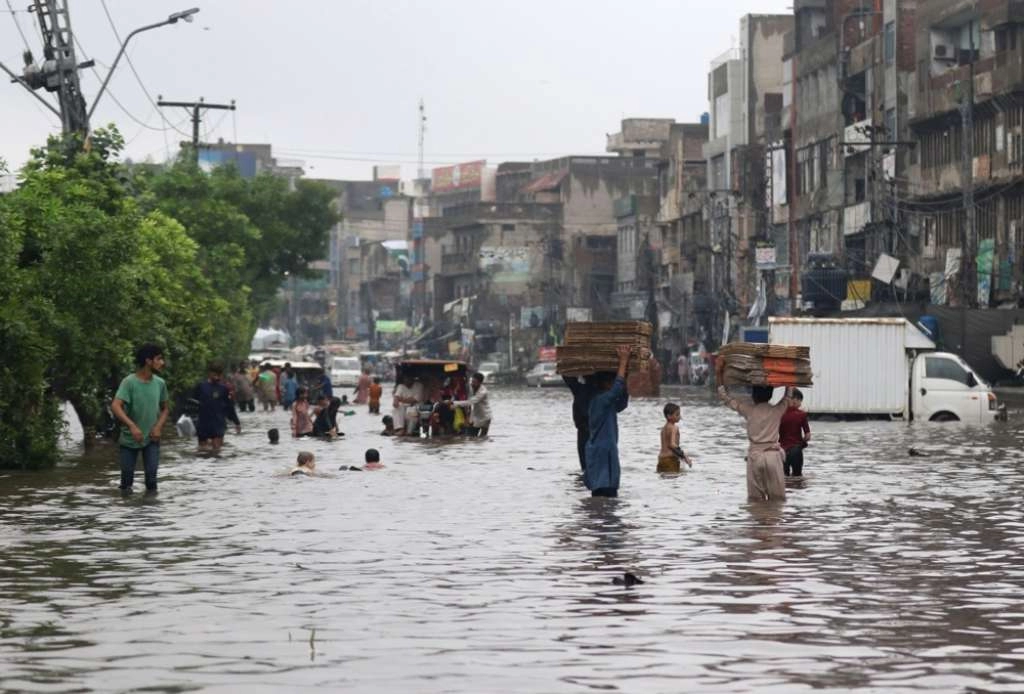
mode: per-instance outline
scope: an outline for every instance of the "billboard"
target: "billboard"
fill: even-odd
[[[486,164],[486,160],[481,160],[448,166],[433,169],[431,173],[432,192],[439,193],[462,191],[480,189],[483,183],[483,172]]]

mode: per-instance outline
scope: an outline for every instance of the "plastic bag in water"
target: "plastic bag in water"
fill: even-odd
[[[186,415],[182,415],[176,423],[176,428],[179,436],[183,438],[192,438],[196,436],[196,431],[194,423],[191,418]]]

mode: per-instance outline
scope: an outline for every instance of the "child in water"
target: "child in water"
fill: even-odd
[[[372,384],[369,386],[368,397],[369,412],[372,414],[380,414],[380,403],[383,390],[380,377],[375,377]]]
[[[663,411],[667,422],[661,431],[661,448],[658,459],[657,468],[657,473],[680,473],[680,459],[692,468],[692,462],[680,447],[680,436],[677,424],[681,419],[679,406],[674,403],[667,403]]]
[[[306,388],[300,387],[297,392],[296,399],[293,404],[291,421],[292,435],[296,438],[309,435],[313,432],[313,421],[310,414],[309,403],[307,397],[308,392]]]
[[[364,456],[365,460],[364,470],[377,470],[385,468],[384,464],[380,462],[380,453],[375,449],[371,448],[366,451]]]
[[[382,436],[395,436],[396,434],[393,417],[389,415],[385,415],[382,419],[382,424],[384,425],[384,429],[381,433]]]
[[[366,451],[364,456],[365,462],[363,467],[350,466],[342,465],[339,469],[343,471],[370,471],[383,469],[385,467],[380,461],[380,453],[375,449],[371,448]]]
[[[303,451],[298,454],[296,467],[291,470],[290,476],[303,475],[311,476],[315,474],[315,458],[313,454],[307,451]]]

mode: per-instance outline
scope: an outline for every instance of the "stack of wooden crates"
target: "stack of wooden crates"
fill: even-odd
[[[630,371],[647,371],[651,358],[651,345],[652,325],[643,321],[620,321],[616,322],[568,322],[565,333],[565,345],[557,347],[557,372],[566,376],[586,376],[599,372],[616,371],[618,367],[617,346],[628,345],[635,348],[630,364]]]

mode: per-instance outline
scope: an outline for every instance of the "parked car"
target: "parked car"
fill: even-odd
[[[563,384],[563,380],[556,372],[557,365],[553,362],[542,362],[535,365],[526,375],[526,382],[528,386],[535,387],[542,387],[559,386]]]
[[[331,382],[333,386],[344,386],[355,387],[361,374],[361,366],[359,358],[355,357],[334,357],[331,362],[330,375]]]

